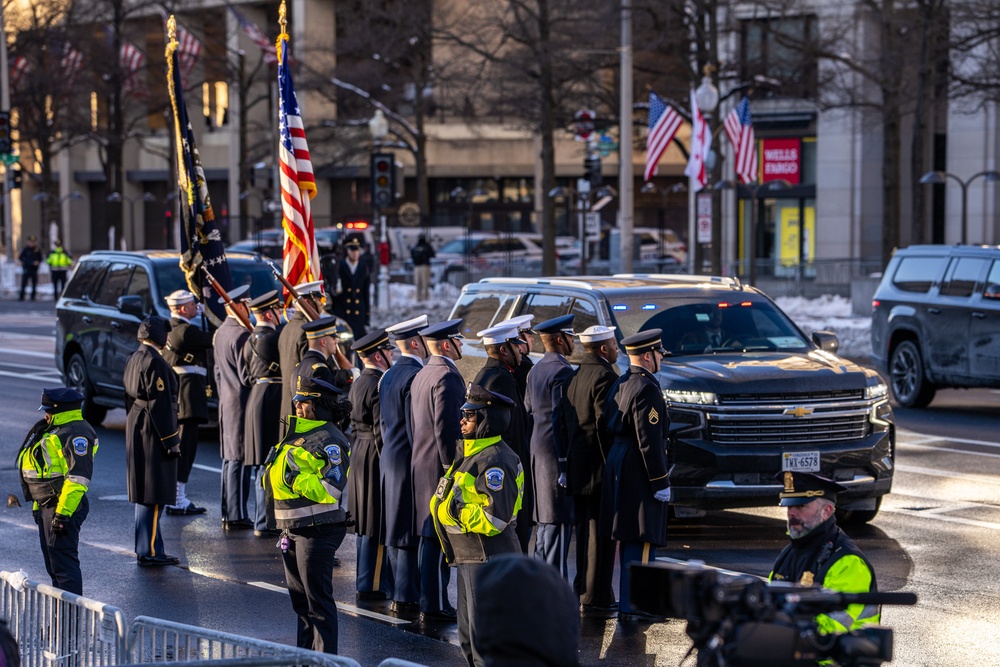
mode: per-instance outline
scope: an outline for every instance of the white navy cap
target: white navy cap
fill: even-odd
[[[503,323],[492,327],[488,328],[478,332],[477,336],[481,338],[483,345],[503,344],[508,342],[517,343],[525,343],[520,339],[518,327],[509,323]]]
[[[322,292],[323,282],[321,281],[310,281],[312,282],[301,283],[295,286],[296,292],[301,296],[311,296]]]
[[[516,326],[521,331],[530,330],[532,322],[534,318],[534,314],[526,314],[514,317],[499,323],[495,326],[505,326],[503,325]]]
[[[166,304],[170,307],[178,306],[193,302],[195,301],[195,295],[189,291],[181,289],[173,292],[169,295],[165,297]]]
[[[589,327],[577,335],[582,343],[588,343],[599,342],[605,340],[614,339],[616,327],[610,327],[598,325],[594,325]]]
[[[412,319],[397,323],[390,326],[385,329],[386,333],[391,334],[397,339],[405,339],[417,336],[419,331],[428,326],[428,316],[425,314]]]

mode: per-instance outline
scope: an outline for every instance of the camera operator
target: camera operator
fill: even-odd
[[[783,581],[804,586],[818,586],[842,593],[868,593],[877,591],[874,570],[861,551],[836,523],[834,515],[836,507],[837,493],[847,490],[840,484],[811,473],[787,471],[779,474],[778,479],[783,481],[784,489],[780,494],[780,505],[787,508],[788,532],[791,542],[779,555],[769,576],[770,581]],[[822,634],[842,633],[880,622],[880,607],[873,605],[851,604],[845,610],[816,616],[816,621]]]

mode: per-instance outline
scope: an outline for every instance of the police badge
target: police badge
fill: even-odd
[[[499,491],[503,488],[504,476],[504,471],[500,468],[494,467],[487,470],[484,474],[486,481],[487,488],[493,491]]]

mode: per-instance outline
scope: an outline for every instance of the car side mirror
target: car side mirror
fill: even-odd
[[[839,349],[839,341],[836,334],[826,331],[817,331],[812,333],[812,340],[817,347],[832,354],[836,354]]]
[[[987,285],[986,289],[984,290],[983,297],[985,299],[996,300],[1000,300],[1000,285],[991,283]]]
[[[141,296],[135,295],[121,296],[117,301],[117,306],[119,311],[124,314],[132,315],[136,317],[142,318],[144,314],[143,309],[143,301]]]

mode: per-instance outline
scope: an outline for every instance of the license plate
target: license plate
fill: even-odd
[[[782,455],[782,471],[817,472],[820,470],[820,455],[818,451],[807,451],[803,452],[787,452]]]

